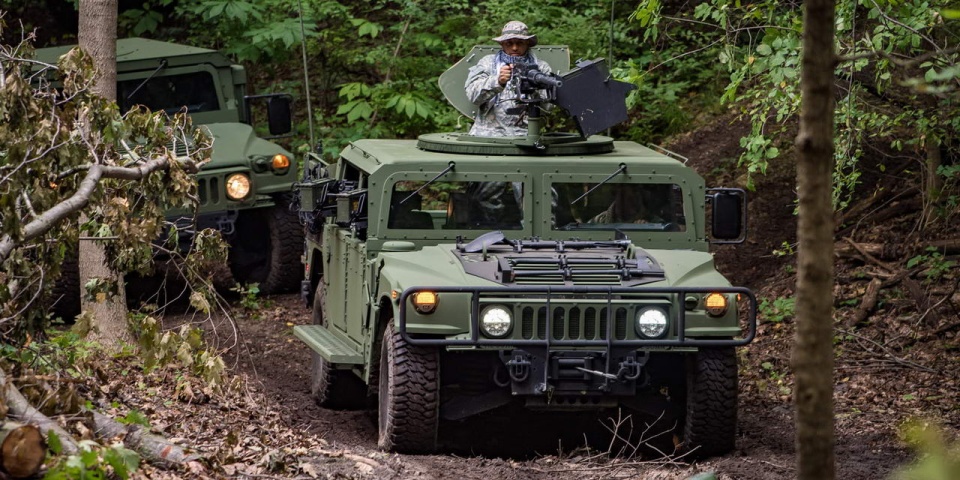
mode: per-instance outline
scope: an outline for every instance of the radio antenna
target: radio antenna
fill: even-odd
[[[306,38],[303,17],[303,13],[302,0],[298,0],[299,12],[299,17],[301,33],[301,44],[305,94],[307,106],[307,111],[310,148],[315,148],[314,126],[313,122],[311,98],[306,49]]]

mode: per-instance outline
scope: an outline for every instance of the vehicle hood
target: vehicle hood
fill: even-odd
[[[470,244],[447,244],[425,247],[417,251],[383,253],[384,263],[395,283],[394,288],[402,289],[413,286],[524,286],[547,285],[565,286],[604,285],[628,287],[639,286],[684,286],[688,287],[729,286],[729,282],[715,270],[712,254],[688,250],[647,250],[634,245],[628,240],[603,242],[575,241],[563,242],[531,240],[530,241],[484,242],[475,241]]]
[[[216,123],[203,125],[210,133],[214,139],[211,161],[204,166],[205,169],[244,166],[250,166],[251,157],[262,156],[269,158],[279,153],[292,157],[290,153],[275,143],[258,137],[251,126],[243,123]]]

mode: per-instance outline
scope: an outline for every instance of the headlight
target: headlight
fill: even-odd
[[[235,173],[227,177],[225,185],[227,197],[233,200],[241,200],[247,197],[251,191],[251,185],[249,177],[243,173]]]
[[[412,295],[412,302],[416,311],[422,314],[428,314],[434,312],[438,303],[438,297],[435,292],[421,291]]]
[[[645,337],[652,338],[658,338],[662,336],[666,333],[668,326],[667,315],[663,309],[656,307],[645,307],[638,311],[636,319],[636,327],[638,334]]]
[[[728,304],[726,296],[719,293],[711,293],[705,297],[704,302],[705,309],[709,315],[718,317],[724,315],[726,312]]]
[[[496,338],[501,338],[506,336],[510,332],[512,324],[512,315],[509,310],[502,306],[495,305],[484,308],[481,314],[480,326],[482,331],[486,336]]]

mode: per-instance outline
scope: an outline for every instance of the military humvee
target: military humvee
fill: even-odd
[[[532,409],[580,410],[619,407],[674,419],[686,450],[700,456],[724,453],[735,447],[738,379],[735,347],[751,342],[756,331],[756,299],[748,289],[732,286],[715,268],[708,243],[737,241],[745,235],[745,195],[736,189],[707,189],[702,178],[678,158],[641,145],[600,136],[537,134],[489,140],[461,134],[428,134],[416,140],[359,140],[344,148],[335,164],[313,164],[298,187],[306,233],[304,297],[313,307],[313,324],[294,327],[294,334],[313,349],[311,391],[321,406],[364,407],[368,393],[377,398],[380,448],[404,452],[427,452],[436,448],[439,421],[462,419],[512,403]],[[440,78],[446,95],[468,112],[471,106],[458,97],[468,67],[489,49],[480,47]],[[538,47],[537,54],[561,72],[570,69],[565,47]],[[556,83],[572,84],[580,65]],[[601,68],[594,76],[606,82],[610,75]]]
[[[180,243],[188,243],[194,228],[215,228],[221,231],[230,246],[229,259],[235,279],[241,282],[257,282],[262,293],[295,291],[300,283],[300,256],[303,234],[296,212],[290,210],[290,187],[297,180],[298,169],[295,157],[277,144],[257,136],[252,125],[251,101],[267,101],[269,131],[272,136],[281,136],[291,131],[289,96],[282,94],[245,96],[247,76],[244,68],[217,51],[172,43],[136,38],[117,40],[117,100],[122,112],[141,104],[153,111],[164,111],[172,115],[185,109],[195,124],[204,126],[215,139],[211,159],[197,175],[199,200],[197,225],[192,224],[194,212],[168,211],[168,219],[186,228],[179,233]],[[37,49],[37,60],[53,64],[73,46]],[[66,301],[79,302],[79,296]]]

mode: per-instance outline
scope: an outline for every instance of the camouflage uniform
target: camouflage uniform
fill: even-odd
[[[516,101],[519,92],[516,83],[519,79],[513,78],[504,86],[500,85],[498,79],[499,69],[505,64],[498,60],[500,53],[484,56],[475,66],[470,68],[465,85],[466,94],[470,101],[478,107],[474,123],[468,134],[480,136],[525,136],[527,132],[527,119],[524,111],[509,114],[506,110],[524,106]],[[552,73],[551,67],[544,61],[538,59],[531,53],[527,54],[544,74]],[[537,94],[543,96],[543,92],[538,90]]]

